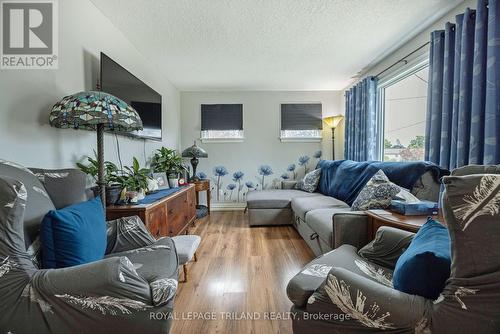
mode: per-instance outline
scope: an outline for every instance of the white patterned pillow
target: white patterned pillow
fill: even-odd
[[[321,169],[317,169],[307,173],[304,177],[304,178],[297,182],[295,188],[301,190],[311,193],[315,191],[318,185],[321,174]]]
[[[374,209],[384,209],[389,207],[392,199],[400,192],[401,188],[390,181],[382,170],[379,170],[367,183],[358,195],[351,207],[351,211],[360,211]]]

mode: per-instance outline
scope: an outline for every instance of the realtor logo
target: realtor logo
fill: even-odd
[[[1,54],[0,69],[57,69],[58,65],[57,0],[33,0],[29,1],[11,0],[0,0],[1,34]]]

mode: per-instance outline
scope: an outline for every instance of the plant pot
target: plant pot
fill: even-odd
[[[119,185],[112,185],[110,186],[106,186],[106,205],[113,205],[117,204],[120,199],[120,195],[123,189],[123,187]]]
[[[170,188],[175,188],[179,186],[179,180],[176,176],[176,178],[171,178],[169,177],[168,179]]]

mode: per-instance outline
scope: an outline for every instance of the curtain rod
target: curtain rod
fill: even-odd
[[[377,74],[376,73],[375,77],[379,77],[379,76],[392,68],[398,64],[402,62],[405,62],[405,65],[409,62],[405,59],[407,58],[425,47],[430,44],[430,42],[426,42],[426,43],[422,45],[416,49],[394,63]]]

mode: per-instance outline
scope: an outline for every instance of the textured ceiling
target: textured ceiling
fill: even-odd
[[[356,73],[375,61],[400,42],[415,35],[458,4],[460,0],[188,0],[91,0],[151,62],[163,69],[172,83],[181,90],[310,90],[343,89]]]

